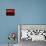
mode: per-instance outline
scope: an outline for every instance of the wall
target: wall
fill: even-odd
[[[16,13],[17,11],[16,15],[18,15],[20,22],[18,23],[25,24],[46,24],[46,20],[45,22],[46,16],[46,0],[18,0],[20,1],[17,0],[16,3],[16,11],[17,9]]]
[[[11,32],[18,32],[17,29],[17,24],[46,24],[46,0],[11,0],[13,1],[9,0],[5,1],[7,0],[2,1],[4,0],[0,0],[0,44],[3,43],[7,43],[8,41],[7,37],[9,33],[9,32],[13,31]],[[6,16],[5,13],[7,11],[4,11],[8,8],[12,8],[11,7],[16,9],[16,15],[15,16],[11,16],[10,18],[10,16]],[[17,41],[16,40],[16,42],[17,42]]]

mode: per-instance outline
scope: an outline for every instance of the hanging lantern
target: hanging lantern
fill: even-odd
[[[6,9],[6,16],[14,16],[15,14],[15,9]]]
[[[16,36],[17,35],[13,32],[14,33],[10,33],[8,37],[9,40],[15,40]]]
[[[12,44],[16,42],[14,42],[16,38],[16,33],[13,32],[9,34],[8,38],[11,42],[12,41],[11,45],[14,45]],[[10,44],[8,41],[8,46],[10,46]]]

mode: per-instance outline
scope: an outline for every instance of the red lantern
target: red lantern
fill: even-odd
[[[15,9],[6,9],[6,16],[14,16],[15,14]]]

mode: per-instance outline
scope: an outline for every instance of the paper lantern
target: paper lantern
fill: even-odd
[[[10,33],[8,37],[9,40],[15,40],[16,36],[16,34],[14,33]]]
[[[6,9],[6,16],[14,16],[15,14],[15,9]]]

